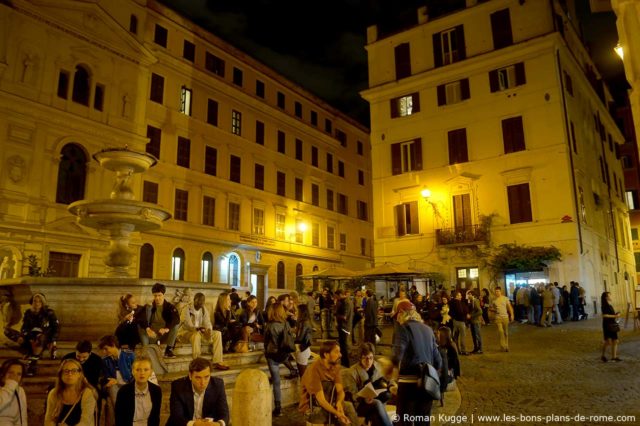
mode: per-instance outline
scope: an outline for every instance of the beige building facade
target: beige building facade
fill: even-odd
[[[372,254],[371,167],[368,129],[254,59],[153,0],[53,1],[14,0],[0,3],[0,259],[6,260],[1,279],[27,275],[29,255],[35,255],[41,268],[51,267],[53,276],[104,277],[107,240],[102,233],[78,225],[66,207],[75,200],[108,198],[115,175],[99,167],[91,156],[102,149],[124,146],[156,155],[159,163],[135,181],[136,198],[163,206],[174,215],[159,231],[135,234],[131,242],[135,257],[129,274],[146,278],[246,286],[262,293],[266,288],[295,289],[297,275],[338,264],[355,270],[369,267]]]
[[[559,282],[560,286],[576,280],[586,289],[587,308],[592,311],[603,290],[610,290],[621,307],[631,299],[635,281],[635,268],[621,167],[616,155],[616,146],[625,142],[607,108],[610,96],[584,46],[580,42],[569,14],[556,2],[521,2],[513,0],[496,0],[485,2],[468,1],[466,8],[431,20],[426,9],[417,10],[417,26],[385,36],[375,26],[368,29],[369,88],[361,94],[370,103],[373,174],[374,250],[376,263],[386,261],[425,271],[440,272],[450,287],[488,288],[502,284],[510,293],[516,283]],[[484,265],[493,247],[510,243],[531,246],[556,246],[564,259],[534,271],[512,271],[494,283]]]

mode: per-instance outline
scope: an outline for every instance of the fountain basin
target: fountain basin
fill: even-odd
[[[157,163],[158,159],[154,156],[145,152],[132,151],[127,148],[109,148],[96,153],[92,156],[101,166],[111,171],[120,172],[141,173],[146,171]]]
[[[102,200],[82,200],[74,202],[68,207],[68,211],[72,214],[77,216],[77,222],[82,225],[96,229],[108,230],[113,228],[114,225],[124,225],[128,227],[130,232],[137,231],[147,231],[160,228],[162,223],[172,217],[171,213],[167,210],[158,206],[155,204],[133,200],[120,200],[104,199]]]

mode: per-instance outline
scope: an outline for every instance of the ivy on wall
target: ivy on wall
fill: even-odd
[[[486,266],[489,271],[492,278],[496,278],[501,274],[509,270],[532,271],[546,267],[552,262],[562,260],[562,255],[559,249],[553,246],[546,247],[542,246],[528,246],[511,243],[498,246],[486,257]]]

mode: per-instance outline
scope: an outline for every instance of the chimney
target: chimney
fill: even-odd
[[[373,43],[373,42],[377,41],[378,37],[378,30],[377,25],[372,25],[368,27],[367,28],[367,44]]]
[[[417,18],[418,24],[423,24],[427,22],[428,20],[428,11],[427,6],[422,6],[417,9]]]

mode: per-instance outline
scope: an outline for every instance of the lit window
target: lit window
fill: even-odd
[[[180,247],[174,250],[172,257],[172,267],[171,280],[184,280],[184,268],[185,256],[184,252]]]
[[[253,225],[254,234],[263,235],[264,235],[264,209],[254,208],[253,215]]]
[[[241,119],[242,117],[240,112],[233,110],[232,113],[232,133],[239,136],[241,135]]]
[[[461,85],[461,81],[456,81],[445,86],[446,96],[446,103],[447,105],[459,102],[462,100]]]
[[[469,271],[469,278],[478,278],[478,268],[470,268]]]
[[[191,116],[192,93],[192,90],[182,85],[181,92],[181,101],[180,112],[186,115]]]
[[[229,257],[229,268],[228,273],[229,281],[228,281],[230,285],[235,287],[239,286],[240,280],[240,260],[237,254],[233,253]]]
[[[275,235],[276,239],[283,240],[285,239],[285,229],[286,215],[277,213],[276,216],[276,224]]]
[[[467,270],[465,269],[458,269],[457,274],[459,279],[460,278],[466,278],[467,276]]]
[[[201,282],[207,283],[212,282],[212,274],[213,258],[210,252],[204,252],[201,262]]]
[[[399,99],[399,115],[402,116],[408,116],[412,114],[413,112],[413,96],[404,96]]]

